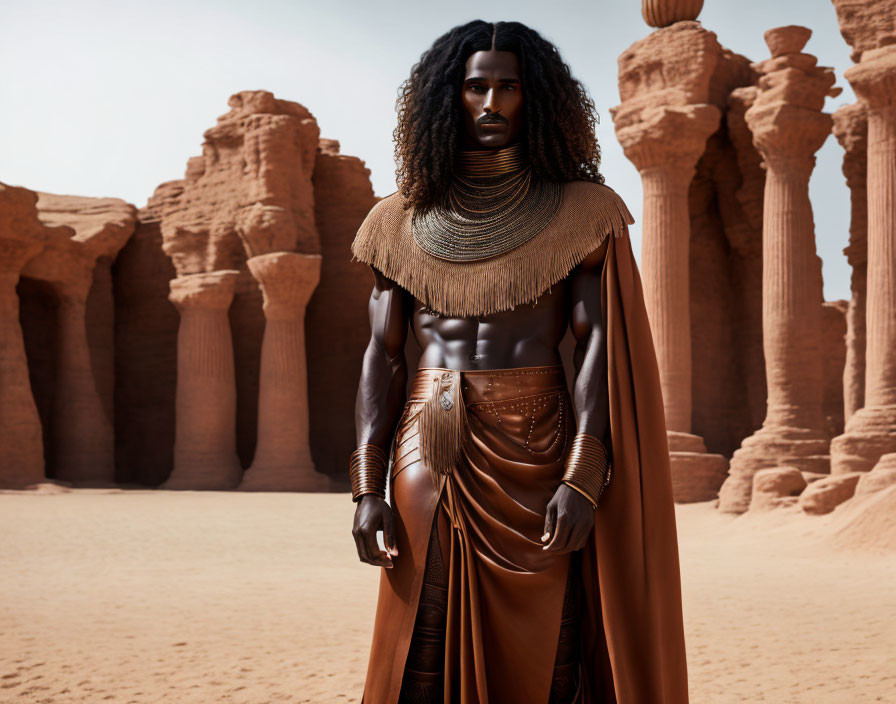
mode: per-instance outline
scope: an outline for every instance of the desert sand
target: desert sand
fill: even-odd
[[[45,484],[42,491],[0,493],[0,702],[181,703],[360,702],[373,618],[379,569],[358,562],[350,533],[353,506],[347,494],[259,493],[81,489],[61,492]],[[893,526],[896,515],[896,487],[872,497],[874,511],[844,504],[828,516],[804,516],[796,506],[764,514],[733,516],[716,512],[712,502],[676,505],[692,703],[764,702],[855,703],[896,701],[896,549]]]

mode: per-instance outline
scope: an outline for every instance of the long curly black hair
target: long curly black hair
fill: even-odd
[[[595,134],[596,113],[594,103],[580,82],[574,78],[555,46],[534,30],[519,22],[488,22],[475,20],[455,27],[437,39],[413,67],[410,76],[401,86],[396,104],[398,123],[394,132],[397,185],[407,207],[425,208],[435,204],[445,195],[451,178],[454,159],[464,127],[460,96],[467,58],[475,52],[491,50],[494,35],[494,50],[515,52],[520,62],[524,101],[524,126],[520,138],[527,147],[534,178],[561,182],[580,180],[605,183],[599,170],[601,153]]]

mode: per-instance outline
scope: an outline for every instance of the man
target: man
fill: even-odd
[[[659,378],[639,278],[626,231],[633,219],[620,198],[602,183],[592,101],[549,42],[523,24],[476,21],[451,29],[424,54],[401,91],[395,136],[400,190],[377,203],[360,227],[352,248],[356,258],[372,266],[375,282],[369,305],[372,337],[365,355],[356,405],[357,447],[349,463],[354,500],[358,502],[353,531],[360,560],[383,567],[364,700],[368,704],[441,701],[468,704],[606,702],[656,704],[688,701],[676,533]],[[557,346],[570,326],[576,338],[574,391],[569,395]],[[404,348],[409,324],[423,353],[408,396]],[[383,530],[386,552],[377,547],[377,531]],[[392,506],[385,501],[388,473]]]

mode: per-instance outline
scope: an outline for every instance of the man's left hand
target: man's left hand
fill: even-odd
[[[585,496],[565,484],[561,483],[548,505],[545,522],[545,533],[542,537],[542,542],[549,541],[543,546],[544,550],[560,553],[569,552],[583,548],[593,528],[595,509]]]

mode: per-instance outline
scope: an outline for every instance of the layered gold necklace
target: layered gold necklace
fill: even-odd
[[[527,242],[545,227],[561,207],[562,183],[533,179],[531,166],[524,157],[522,144],[517,143],[504,148],[488,150],[459,150],[451,183],[443,203],[421,211],[414,210],[412,221],[414,240],[419,247],[437,257],[453,261],[476,261],[501,255]]]

